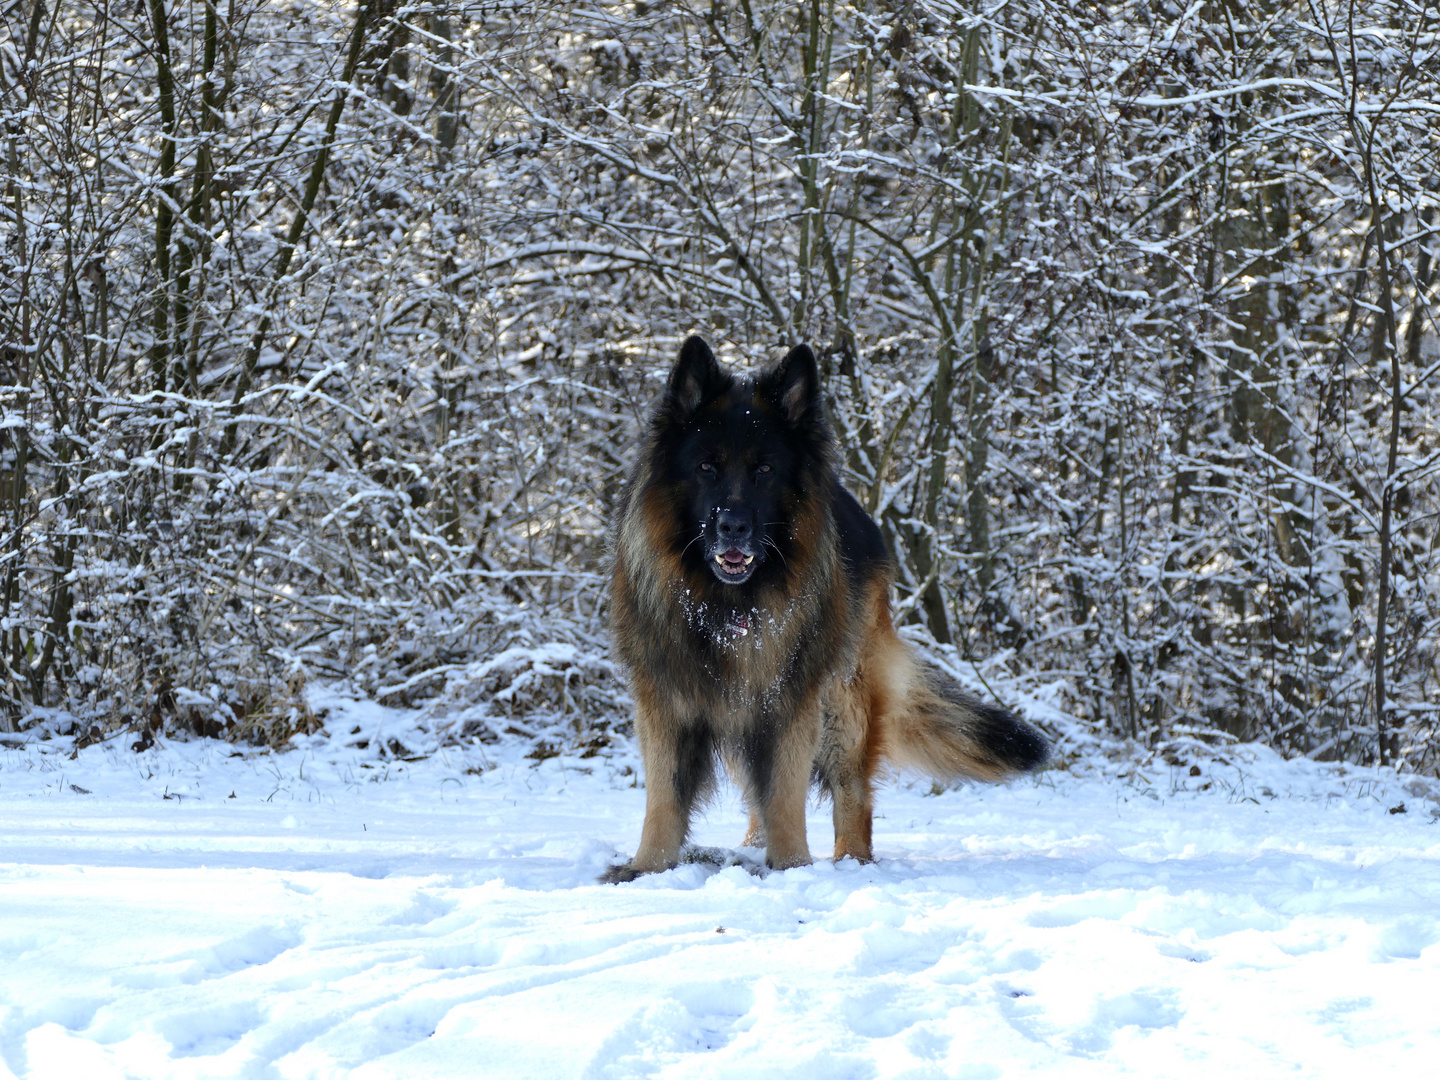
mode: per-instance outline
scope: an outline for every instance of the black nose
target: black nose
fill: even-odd
[[[744,542],[750,538],[752,530],[751,518],[749,514],[722,508],[718,513],[717,520],[717,530],[719,538],[723,541],[733,544]]]

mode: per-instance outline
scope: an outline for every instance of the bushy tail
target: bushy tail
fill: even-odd
[[[1040,732],[1001,707],[981,701],[947,675],[922,660],[906,646],[891,655],[891,686],[897,693],[891,709],[886,711],[882,741],[885,756],[896,768],[915,771],[943,781],[963,778],[997,780],[1041,767],[1049,756],[1049,746]]]

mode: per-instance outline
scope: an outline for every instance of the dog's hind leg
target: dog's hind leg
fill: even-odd
[[[816,760],[816,772],[823,787],[832,799],[835,842],[833,858],[837,861],[848,856],[862,862],[872,861],[872,828],[873,810],[872,777],[878,762],[878,748],[875,744],[878,729],[871,722],[870,711],[876,704],[872,690],[860,673],[847,682],[835,684],[827,696],[827,710],[820,748]]]
[[[747,782],[747,767],[743,758],[736,753],[735,749],[732,745],[724,754],[726,769],[731,779],[745,794],[748,817],[747,828],[740,846],[749,847],[760,847],[765,845],[765,836],[762,818],[754,800],[751,796],[750,787]]]
[[[759,812],[753,808],[749,808],[747,829],[741,846],[752,847],[762,846],[766,843],[764,829]]]
[[[835,837],[833,857],[837,862],[846,857],[851,857],[862,863],[873,861],[872,839],[873,805],[869,782],[858,780],[844,786],[836,785],[831,788]]]

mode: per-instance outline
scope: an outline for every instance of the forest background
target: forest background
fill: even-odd
[[[451,738],[532,737],[537,757],[624,734],[625,694],[604,648],[605,526],[646,410],[684,334],[704,333],[731,364],[757,365],[802,339],[817,347],[847,483],[879,521],[901,568],[896,607],[910,637],[1012,703],[1041,700],[1120,737],[1263,740],[1285,753],[1437,771],[1440,411],[1435,291],[1440,163],[1440,9],[1408,0],[1056,3],[1045,1],[494,3],[7,0],[0,49],[0,406],[0,728],[75,725],[87,738],[191,732],[272,745],[314,725],[304,687],[337,679],[386,704],[491,703]]]

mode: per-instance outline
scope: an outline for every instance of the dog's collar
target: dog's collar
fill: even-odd
[[[727,628],[735,638],[740,638],[748,635],[750,628],[748,615],[738,612],[731,612],[727,619]]]

